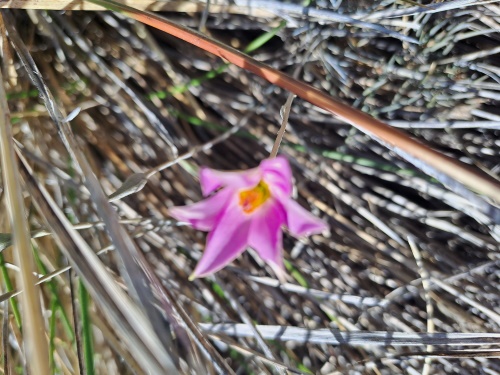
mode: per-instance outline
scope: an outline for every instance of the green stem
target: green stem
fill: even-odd
[[[92,329],[92,324],[90,316],[90,297],[81,278],[78,282],[81,320],[82,328],[83,355],[84,359],[84,369],[81,369],[88,375],[95,375],[94,360],[93,338]],[[76,204],[76,193],[72,187],[68,190],[69,201],[74,207]],[[68,160],[68,172],[71,177],[74,177],[75,173],[73,161],[70,157]],[[76,218],[72,212],[68,212],[67,215],[70,221],[74,224],[77,222]]]
[[[3,255],[0,253],[0,268],[1,272],[7,292],[10,292],[14,290],[13,284],[8,273],[7,267],[6,267]],[[19,310],[18,303],[14,298],[10,298],[10,302],[14,317],[17,325],[20,330],[22,329],[21,315]]]
[[[56,311],[59,304],[56,297],[52,294],[50,307],[52,314],[50,319],[49,328],[49,353],[50,357],[49,360],[49,366],[52,370],[52,374],[56,374],[56,369],[54,357],[55,347],[55,342],[54,342],[56,330]]]
[[[81,311],[82,333],[83,346],[83,350],[86,374],[89,375],[95,375],[94,366],[94,355],[93,344],[92,325],[90,317],[89,308],[89,302],[90,302],[88,293],[82,281],[79,279],[79,295]]]
[[[54,299],[56,304],[55,306],[56,310],[53,310],[53,315],[55,315],[57,309],[61,314],[62,321],[66,333],[73,342],[75,338],[72,326],[70,320],[63,307],[63,305],[58,293],[57,286],[54,280],[51,280],[47,282],[52,301]],[[34,258],[40,273],[44,275],[49,274],[47,269],[41,260],[39,254],[38,249],[35,247],[33,248]]]

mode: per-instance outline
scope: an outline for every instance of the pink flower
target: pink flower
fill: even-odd
[[[192,205],[170,208],[170,214],[177,220],[190,223],[196,229],[209,232],[204,253],[190,279],[204,277],[219,270],[234,260],[248,247],[254,249],[264,261],[268,263],[279,276],[283,276],[282,243],[282,225],[286,225],[291,234],[298,237],[323,232],[327,227],[326,223],[311,214],[292,199],[292,173],[288,161],[283,157],[279,156],[273,159],[266,159],[257,167],[249,170],[225,172],[204,168],[200,172],[200,181],[203,195],[208,198]]]

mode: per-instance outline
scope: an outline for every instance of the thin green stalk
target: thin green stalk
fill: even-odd
[[[80,277],[78,280],[78,289],[80,304],[80,315],[82,327],[83,357],[84,367],[83,371],[88,375],[95,375],[92,325],[89,308],[90,302],[90,297]],[[73,188],[69,188],[68,195],[69,202],[74,206],[76,205],[76,193]],[[72,158],[68,158],[68,172],[71,177],[75,177],[75,171]],[[73,225],[77,222],[76,218],[71,211],[67,215]]]
[[[93,336],[92,333],[92,323],[90,318],[89,307],[89,301],[90,303],[89,295],[82,281],[79,279],[79,296],[81,311],[82,335],[85,370],[87,375],[95,375],[94,362]]]
[[[244,52],[248,54],[253,52],[255,51],[264,45],[269,41],[281,30],[286,26],[287,22],[282,20],[278,26],[263,34],[262,34],[255,39],[251,42],[248,45],[244,50]]]
[[[50,307],[52,314],[50,318],[49,327],[49,365],[52,370],[52,374],[56,374],[55,358],[54,360],[55,342],[54,342],[56,331],[56,312],[58,305],[57,298],[52,294]]]
[[[290,274],[299,284],[300,285],[305,288],[309,288],[309,284],[306,279],[300,272],[298,269],[293,266],[290,262],[285,259],[284,258],[284,263],[285,267]]]
[[[7,270],[4,259],[3,254],[0,253],[0,268],[4,282],[7,292],[12,292],[14,289],[14,287]],[[10,302],[14,317],[17,325],[20,330],[22,329],[22,323],[21,316],[17,300],[13,298],[10,298]]]
[[[36,89],[31,89],[27,91],[16,92],[12,93],[7,93],[6,96],[7,100],[16,100],[33,98],[37,98],[39,95],[39,91]],[[86,86],[88,82],[88,79],[84,78],[83,79],[73,82],[63,84],[62,88],[69,94],[72,94],[79,90],[78,86],[82,85],[82,84]]]
[[[65,311],[61,300],[58,293],[57,286],[54,280],[50,280],[47,284],[51,295],[51,299],[55,299],[56,304],[56,308],[61,314],[62,321],[67,335],[73,342],[75,338],[72,325],[68,316]],[[47,269],[41,260],[39,256],[38,250],[34,247],[34,258],[40,273],[44,275],[49,274]]]
[[[34,89],[32,89],[32,90],[15,93],[7,94],[7,99],[10,100],[16,100],[23,99],[34,98],[38,97],[39,93],[38,90]]]

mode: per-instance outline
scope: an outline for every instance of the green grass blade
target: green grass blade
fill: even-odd
[[[4,258],[2,254],[0,254],[0,270],[7,292],[12,292],[14,289],[14,287],[6,266],[5,263]],[[17,300],[11,297],[10,302],[14,317],[17,325],[20,330],[22,329],[22,325],[21,316]]]
[[[90,317],[89,305],[90,301],[89,295],[84,285],[80,279],[79,282],[79,295],[81,312],[82,334],[83,346],[83,350],[85,366],[85,370],[87,375],[95,375],[94,360],[93,337],[92,330],[92,325]]]

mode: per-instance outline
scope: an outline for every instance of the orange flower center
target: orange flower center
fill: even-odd
[[[270,191],[268,186],[265,182],[261,180],[255,187],[247,190],[244,190],[239,193],[239,203],[245,213],[250,213],[266,202],[271,196]]]

